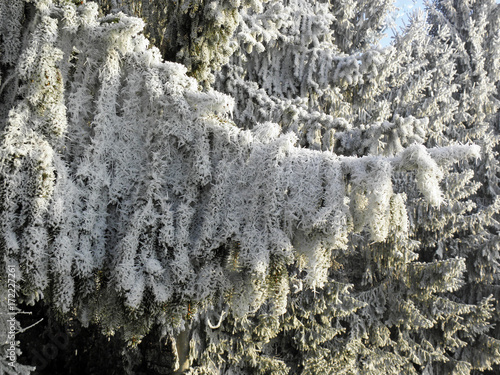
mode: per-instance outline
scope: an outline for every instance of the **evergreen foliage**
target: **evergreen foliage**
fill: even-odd
[[[0,208],[0,248],[3,261],[0,278],[5,286],[6,265],[14,265],[19,279],[17,301],[21,306],[46,304],[61,319],[99,327],[104,335],[119,337],[130,345],[122,372],[137,373],[133,358],[142,339],[171,340],[177,373],[206,374],[437,374],[485,371],[500,362],[500,336],[492,329],[498,318],[498,172],[499,6],[491,1],[440,3],[430,9],[430,24],[419,14],[388,49],[377,47],[390,1],[240,1],[236,0],[140,1],[0,0]],[[0,370],[6,373],[30,373],[26,366],[11,367],[2,358]]]

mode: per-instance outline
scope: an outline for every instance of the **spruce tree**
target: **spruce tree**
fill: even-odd
[[[481,146],[481,162],[474,165],[471,181],[477,186],[469,204],[469,214],[463,216],[456,228],[454,236],[441,243],[436,254],[440,257],[459,256],[467,258],[466,284],[455,294],[462,303],[477,303],[491,295],[498,301],[499,270],[498,245],[498,214],[499,210],[498,185],[499,172],[498,151],[499,136],[498,129],[500,64],[499,46],[500,6],[493,1],[455,2],[438,1],[429,6],[429,19],[432,26],[431,35],[447,32],[449,45],[455,46],[452,60],[455,67],[451,75],[455,87],[453,98],[456,104],[449,114],[453,122],[447,130],[448,135],[463,142],[470,140]],[[491,369],[491,365],[499,361],[488,354],[494,345],[492,338],[500,338],[495,323],[469,338],[472,343],[458,353],[455,358],[470,362],[476,370]],[[492,322],[499,322],[499,304],[495,301]]]
[[[453,202],[460,214],[471,211],[465,200],[478,189],[464,160],[478,156],[478,147],[460,146],[447,132],[446,111],[423,90],[430,82],[428,38],[411,31],[388,51],[373,46],[379,37],[388,2],[267,2],[209,1],[166,2],[101,1],[101,17],[95,2],[51,1],[1,1],[2,40],[1,85],[0,246],[5,264],[14,266],[19,277],[18,303],[46,304],[63,319],[74,319],[84,325],[96,324],[106,336],[116,335],[134,347],[148,334],[172,338],[179,372],[239,374],[432,372],[434,368],[464,371],[472,367],[482,369],[463,349],[479,335],[495,351],[499,344],[487,335],[491,300],[456,301],[451,294],[461,287],[467,260],[450,256],[428,259],[427,231],[449,237],[456,230],[440,224],[422,229],[415,212],[425,211],[425,220],[438,220]],[[146,32],[158,50],[141,34],[145,23],[120,11],[135,12],[151,23]],[[445,184],[452,180],[465,179],[440,193],[439,182],[444,178]],[[441,77],[435,90],[455,90]],[[487,364],[498,359],[485,350]],[[422,102],[429,104],[427,112],[418,112]],[[402,57],[400,51],[411,46],[410,53]]]
[[[335,40],[327,28],[322,29],[324,34],[307,30],[309,22],[297,22],[294,29],[288,24],[278,43],[281,52],[269,49],[263,52],[241,51],[245,58],[233,57],[234,65],[223,69],[221,89],[239,98],[241,121],[271,119],[296,132],[305,147],[330,149],[337,153],[360,155],[368,153],[391,155],[406,144],[416,142],[432,146],[443,146],[478,138],[465,138],[455,135],[453,112],[459,102],[452,97],[458,86],[451,73],[455,70],[454,51],[445,30],[434,38],[429,35],[430,28],[422,16],[417,16],[409,28],[399,36],[391,48],[383,52],[358,50],[354,56],[345,56],[333,71],[324,55],[335,54],[335,47],[329,46],[325,52],[317,45],[309,44],[317,48],[301,48],[301,43],[309,34],[320,40]],[[491,298],[486,294],[474,301],[468,300],[461,304],[446,292],[456,290],[450,283],[451,290],[441,287],[435,290],[439,295],[421,295],[396,285],[409,277],[407,268],[395,278],[390,269],[400,262],[401,248],[411,251],[404,258],[420,260],[427,280],[441,280],[445,274],[464,268],[463,263],[445,270],[441,261],[457,256],[441,254],[466,236],[459,232],[472,222],[490,225],[497,210],[497,203],[474,210],[475,203],[465,197],[475,197],[481,185],[473,181],[472,166],[464,166],[458,171],[450,170],[443,179],[450,189],[437,212],[413,194],[409,196],[411,239],[387,241],[385,246],[371,246],[369,241],[359,241],[352,254],[358,259],[362,255],[364,272],[352,284],[364,287],[360,295],[383,301],[378,319],[372,320],[378,314],[371,309],[362,325],[389,328],[403,337],[394,342],[383,340],[383,348],[390,353],[370,353],[370,366],[376,366],[376,372],[417,370],[438,373],[467,370],[472,367],[483,369],[498,361],[498,342],[488,335],[491,321]],[[480,364],[471,360],[457,361],[466,346],[473,348],[479,339],[488,342],[488,349],[483,345]],[[396,179],[401,192],[411,191],[412,180],[405,177]],[[304,81],[308,81],[306,98],[300,103],[298,87]],[[320,121],[340,108],[343,116],[327,123]],[[305,2],[298,8],[318,19],[327,12],[309,12]],[[336,72],[330,76],[331,81],[318,79],[315,73],[328,71]],[[379,280],[393,279],[385,288],[386,295],[380,295]],[[412,311],[408,313],[398,306],[400,299],[411,303]],[[351,59],[352,63],[340,82],[334,80]],[[460,326],[451,324],[462,316],[467,316],[468,324]],[[419,323],[411,327],[400,325],[411,316]],[[299,61],[308,68],[301,71],[289,61]],[[484,156],[495,163],[495,154],[485,149]],[[269,61],[274,62],[275,73],[269,73]],[[326,92],[330,101],[316,100]],[[389,319],[382,314],[391,311],[393,316]],[[373,65],[368,69],[362,65],[367,61]],[[274,84],[276,75],[280,77],[280,85]],[[307,117],[315,110],[315,117],[312,121]],[[377,336],[380,331],[373,328],[372,335]],[[357,363],[358,371],[368,371]],[[401,357],[393,356],[393,351],[400,352]],[[270,110],[261,111],[262,103]],[[401,293],[395,298],[394,289]],[[285,93],[281,87],[291,88]],[[359,264],[349,269],[360,269]],[[312,56],[310,61],[303,56]],[[335,106],[331,105],[334,96]]]

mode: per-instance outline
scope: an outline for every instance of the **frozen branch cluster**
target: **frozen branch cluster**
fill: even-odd
[[[26,299],[34,301],[42,296],[53,279],[53,301],[65,312],[73,306],[76,289],[89,296],[97,291],[96,274],[104,269],[108,280],[106,287],[117,291],[128,307],[136,309],[142,304],[147,290],[158,306],[175,299],[200,302],[223,290],[236,288],[231,308],[244,313],[259,307],[267,296],[264,281],[276,260],[288,264],[296,260],[291,246],[296,232],[314,246],[303,247],[310,286],[323,285],[328,263],[319,260],[328,259],[328,250],[345,247],[353,216],[363,215],[374,240],[384,241],[388,226],[381,224],[391,217],[389,206],[392,194],[390,161],[380,158],[361,159],[347,163],[330,153],[322,153],[295,147],[296,138],[292,135],[277,136],[272,124],[258,125],[251,131],[240,131],[226,115],[232,108],[232,99],[216,92],[198,93],[196,82],[185,75],[185,68],[176,64],[162,62],[156,48],[148,49],[148,41],[139,34],[143,26],[142,20],[117,14],[98,19],[96,5],[89,3],[79,7],[48,7],[41,11],[18,70],[22,100],[10,113],[2,146],[3,203],[2,230],[8,257],[17,262],[23,275]],[[420,185],[424,194],[437,187],[435,165],[430,157],[416,158],[409,154],[408,158],[423,175]],[[233,256],[244,282],[234,283],[216,249],[232,241],[238,244]],[[348,184],[355,193],[355,198],[349,199]],[[82,306],[81,313],[89,319],[87,308]]]
[[[162,49],[152,48],[143,33],[144,21],[118,11],[137,8],[137,1],[114,1],[114,13],[99,17],[97,3],[74,4],[70,1],[0,2],[0,9],[12,18],[0,21],[2,55],[0,121],[0,249],[4,261],[15,265],[21,280],[20,298],[31,305],[43,298],[62,314],[75,314],[83,324],[97,323],[110,335],[121,329],[126,340],[146,335],[155,324],[173,337],[197,323],[191,334],[191,358],[201,357],[214,374],[219,370],[213,359],[221,349],[237,367],[243,362],[277,374],[286,373],[285,363],[273,359],[269,343],[280,334],[296,333],[294,344],[309,369],[323,368],[335,355],[335,366],[358,361],[357,347],[386,353],[403,352],[398,369],[412,368],[414,362],[449,361],[444,352],[458,345],[436,341],[435,349],[420,332],[438,326],[430,311],[446,318],[490,312],[490,298],[480,306],[462,306],[436,294],[457,291],[466,265],[461,257],[428,263],[416,262],[418,242],[408,239],[416,220],[430,220],[459,200],[440,188],[454,177],[447,169],[451,164],[478,158],[484,148],[434,140],[443,136],[437,111],[415,115],[396,108],[392,113],[387,100],[375,100],[387,80],[398,87],[389,93],[417,108],[420,102],[409,94],[401,95],[411,84],[397,86],[397,69],[384,63],[386,58],[397,59],[391,51],[368,47],[384,13],[373,12],[373,17],[357,18],[351,1],[340,4],[291,0],[286,7],[279,1],[170,1],[164,13],[146,6],[138,11],[167,23],[168,32],[147,31]],[[236,52],[216,77],[229,95],[208,88],[216,72]],[[228,29],[212,44],[206,42],[222,24]],[[23,10],[34,12],[29,25],[22,27]],[[186,65],[163,61],[170,54]],[[357,11],[371,13],[368,0]],[[352,279],[360,286],[351,296]],[[368,360],[359,366],[379,368]],[[416,82],[416,93],[427,82]],[[412,202],[407,212],[405,192]],[[471,203],[460,214],[475,208]],[[473,177],[469,172],[463,186]],[[192,44],[182,38],[192,36]]]

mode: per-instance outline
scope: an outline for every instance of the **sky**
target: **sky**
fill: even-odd
[[[402,27],[404,23],[408,23],[408,14],[409,14],[418,8],[424,9],[424,5],[422,0],[396,0],[395,7],[398,8],[392,16],[395,22],[398,29]],[[390,29],[386,31],[387,36],[380,42],[382,46],[387,46],[391,41],[392,32]]]
[[[395,0],[395,7],[399,9],[394,13],[393,18],[396,24],[398,29],[404,24],[408,22],[408,14],[409,14],[418,8],[424,9],[424,0]],[[391,30],[386,30],[387,37],[381,40],[380,42],[382,46],[386,46],[390,44],[391,40],[391,37],[393,34]],[[496,3],[499,4],[500,0],[496,0]]]

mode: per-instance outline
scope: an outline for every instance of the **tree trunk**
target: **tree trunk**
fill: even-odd
[[[174,373],[174,375],[180,375],[184,373],[184,371],[188,370],[190,366],[189,361],[189,336],[190,330],[187,326],[186,329],[178,334],[176,338],[176,345],[179,367]]]

